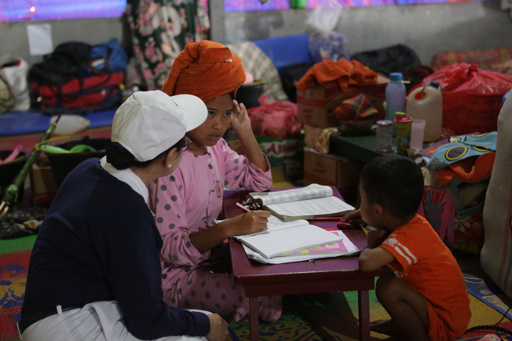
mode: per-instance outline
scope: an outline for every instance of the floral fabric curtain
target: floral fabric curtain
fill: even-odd
[[[205,0],[128,0],[125,14],[131,37],[131,43],[133,47],[133,56],[127,71],[127,80],[126,84],[129,88],[135,85],[142,89],[153,90],[161,88],[175,58],[183,49],[186,43],[208,39],[209,29],[209,22]]]

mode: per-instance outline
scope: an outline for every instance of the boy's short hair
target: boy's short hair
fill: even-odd
[[[382,206],[390,212],[395,218],[403,218],[416,213],[422,200],[424,185],[423,176],[420,167],[407,157],[394,155],[382,156],[372,159],[363,169],[360,177],[361,185],[366,194],[369,203],[376,203]]]

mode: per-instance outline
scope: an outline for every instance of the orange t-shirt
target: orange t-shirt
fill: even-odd
[[[430,325],[429,326],[429,336],[431,340],[455,340],[464,334],[470,321],[471,315],[467,290],[461,270],[451,252],[425,218],[417,214],[411,221],[393,231],[383,243],[379,246],[391,253],[397,260],[387,265],[395,272],[396,276],[423,295],[427,301]]]

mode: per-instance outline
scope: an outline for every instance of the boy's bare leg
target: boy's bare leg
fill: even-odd
[[[378,279],[376,290],[376,294],[379,301],[383,306],[391,317],[391,320],[376,323],[372,326],[372,330],[389,335],[395,334],[393,330],[395,327],[404,339],[419,341],[423,340],[428,341],[428,316],[427,303],[425,299],[421,294],[393,275],[388,275]]]
[[[388,320],[380,320],[372,321],[370,324],[370,330],[379,333],[387,335],[396,335],[398,332],[398,326],[393,322],[394,321],[390,319]]]

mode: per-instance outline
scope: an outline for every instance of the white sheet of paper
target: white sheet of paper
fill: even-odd
[[[47,54],[53,52],[53,45],[51,31],[51,24],[36,24],[34,25],[27,25],[27,30],[29,45],[29,51],[32,56],[38,55],[42,55]]]

